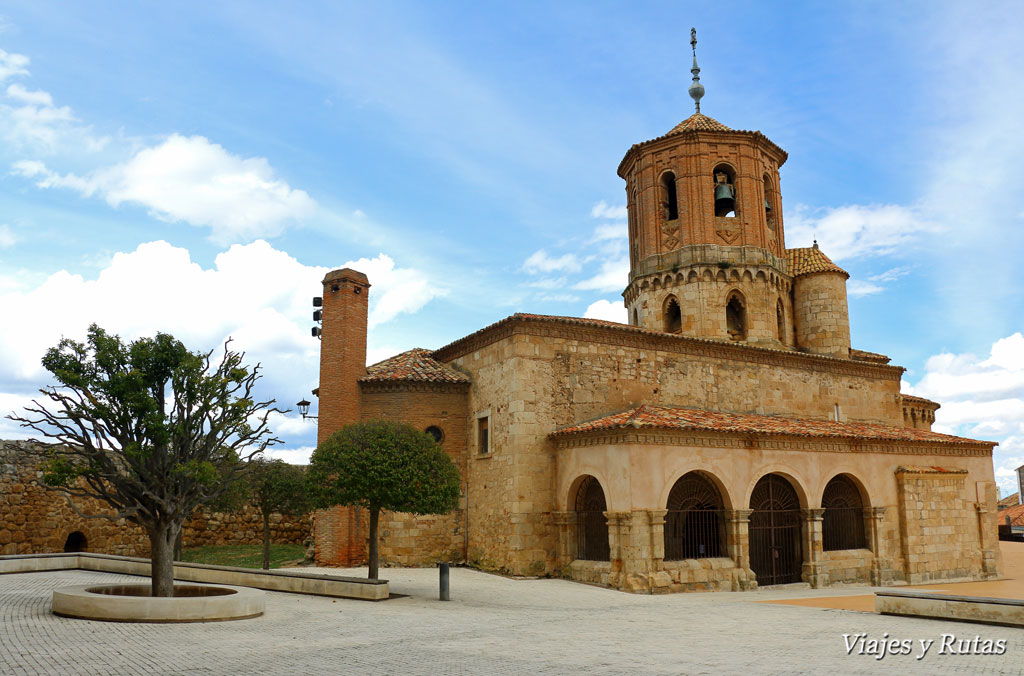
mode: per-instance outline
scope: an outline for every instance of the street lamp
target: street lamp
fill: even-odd
[[[315,419],[319,416],[308,415],[309,408],[311,402],[304,399],[296,403],[296,405],[303,419],[308,419],[306,418]]]

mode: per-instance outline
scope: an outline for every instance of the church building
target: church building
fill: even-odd
[[[881,584],[995,577],[1000,570],[992,454],[994,444],[930,431],[938,403],[900,393],[901,368],[884,356],[851,347],[845,272],[818,247],[786,248],[779,172],[788,154],[760,132],[733,129],[700,112],[701,86],[695,57],[691,90],[698,111],[660,137],[631,146],[617,168],[626,190],[631,268],[622,293],[629,323],[518,313],[436,349],[415,349],[366,367],[367,304],[372,280],[349,268],[327,273],[315,316],[322,321],[318,441],[354,420],[383,418],[407,422],[433,435],[456,462],[464,483],[460,509],[445,516],[382,515],[380,551],[384,564],[421,565],[447,560],[517,575],[555,575],[639,593],[703,590],[739,590],[802,581],[816,587],[852,582]],[[338,507],[315,515],[316,560],[319,565],[354,565],[366,559],[366,516],[356,509]]]

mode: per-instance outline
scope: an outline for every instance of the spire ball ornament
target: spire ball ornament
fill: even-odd
[[[696,113],[700,114],[700,99],[704,96],[705,90],[704,86],[700,83],[699,76],[700,69],[697,63],[696,56],[696,48],[697,40],[695,28],[691,28],[691,38],[690,42],[693,53],[693,62],[691,70],[693,82],[688,90],[689,95],[694,99],[696,108]]]

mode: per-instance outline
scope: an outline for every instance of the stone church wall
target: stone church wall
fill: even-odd
[[[62,552],[69,535],[78,531],[85,536],[85,551],[119,555],[145,557],[149,555],[149,540],[142,528],[124,521],[112,522],[105,519],[85,519],[73,510],[64,496],[43,486],[41,464],[45,459],[45,446],[21,441],[0,441],[0,554],[21,554]],[[218,544],[262,544],[262,520],[252,507],[239,513],[210,513],[202,511],[184,525],[183,542],[185,547]],[[288,518],[276,514],[271,517],[271,542],[286,544],[303,544],[311,532],[309,516]],[[98,501],[76,498],[75,503],[84,514],[110,513],[110,509]]]

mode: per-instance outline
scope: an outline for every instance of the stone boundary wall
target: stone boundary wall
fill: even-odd
[[[63,552],[68,536],[76,531],[85,536],[85,551],[116,555],[149,557],[149,542],[146,533],[139,527],[121,520],[117,522],[85,518],[74,511],[63,494],[43,487],[41,466],[45,458],[46,445],[25,441],[0,441],[0,554],[29,554]],[[200,512],[183,526],[183,546],[262,544],[262,522],[257,512],[250,506],[238,513]],[[271,518],[271,541],[280,544],[304,544],[311,533],[310,515],[294,518],[273,514]],[[110,508],[98,501],[76,498],[75,502],[84,514],[110,513]]]

